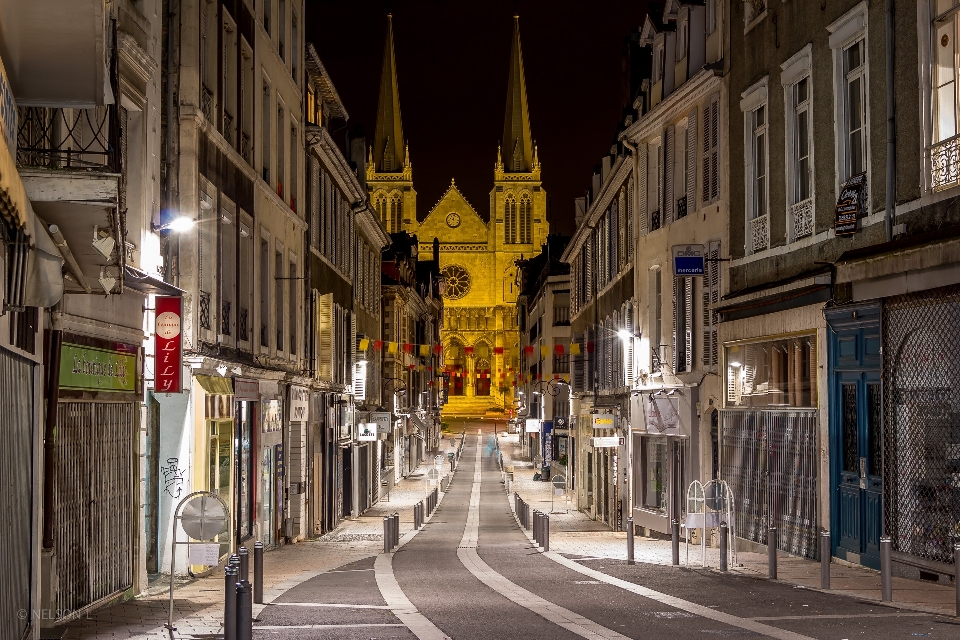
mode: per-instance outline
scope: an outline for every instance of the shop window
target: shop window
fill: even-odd
[[[651,438],[642,438],[641,452],[643,469],[642,484],[642,502],[643,508],[666,513],[667,503],[667,439],[663,437],[653,437]]]
[[[774,407],[778,406],[805,407],[816,407],[816,339],[814,335],[805,335],[769,341],[729,345],[724,349],[726,368],[725,378],[726,407]]]

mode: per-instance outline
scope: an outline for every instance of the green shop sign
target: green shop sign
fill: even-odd
[[[136,392],[137,370],[137,359],[136,354],[82,346],[68,343],[63,343],[61,351],[60,374],[60,389],[124,392]]]

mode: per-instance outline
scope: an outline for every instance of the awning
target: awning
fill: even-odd
[[[234,395],[232,379],[223,377],[202,375],[195,375],[196,380],[207,393],[219,395]]]
[[[185,292],[175,286],[132,266],[125,265],[125,271],[124,286],[145,294],[149,294],[175,296],[180,296]]]

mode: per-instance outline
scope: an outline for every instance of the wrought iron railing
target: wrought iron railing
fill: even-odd
[[[238,317],[238,338],[242,341],[249,341],[248,324],[248,309],[240,307]]]
[[[202,85],[201,92],[201,110],[207,121],[213,123],[214,121],[214,114],[215,108],[213,91],[205,85]]]
[[[661,225],[661,212],[658,210],[652,212],[651,217],[651,231],[659,229]]]
[[[751,244],[753,252],[758,252],[767,249],[770,243],[769,232],[769,214],[752,219],[750,223],[751,231]]]
[[[931,176],[932,186],[935,191],[946,189],[960,184],[960,134],[937,143],[930,147]]]
[[[234,129],[234,116],[224,109],[223,116],[222,130],[221,132],[224,138],[229,145],[234,146],[235,144]]]
[[[225,300],[221,305],[221,310],[220,325],[221,323],[220,333],[225,336],[231,336],[231,302]]]
[[[794,240],[802,238],[813,234],[814,222],[814,201],[812,197],[792,205],[790,210],[793,223],[793,236]]]
[[[248,164],[252,164],[253,160],[252,149],[252,140],[250,134],[242,131],[240,138],[240,152],[242,157]]]
[[[211,294],[206,292],[201,291],[199,297],[198,311],[200,328],[208,330],[212,328],[211,315]]]
[[[115,105],[84,109],[33,107],[18,107],[17,163],[22,166],[62,169],[94,170],[119,172],[119,156],[117,152],[119,136]]]
[[[260,331],[260,347],[269,347],[269,330],[267,324],[261,324]]]

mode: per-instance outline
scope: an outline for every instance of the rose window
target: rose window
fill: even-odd
[[[446,267],[442,270],[442,274],[445,278],[446,282],[446,297],[453,299],[460,299],[468,293],[470,285],[470,278],[466,269],[458,265],[451,265]]]

